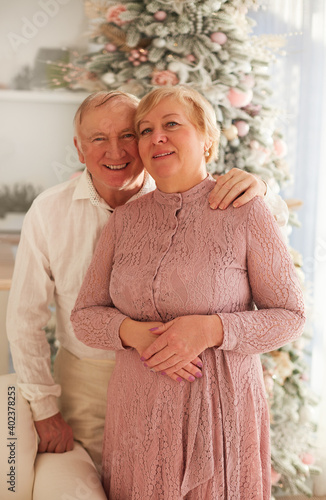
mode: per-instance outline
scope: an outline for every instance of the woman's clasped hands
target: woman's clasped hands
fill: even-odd
[[[203,376],[202,369],[203,365],[199,355],[208,348],[213,347],[218,347],[222,344],[223,338],[223,328],[222,323],[218,315],[192,315],[188,316],[181,316],[167,323],[150,328],[150,333],[159,337],[145,349],[140,355],[145,367],[168,376],[174,380],[180,381],[185,380],[192,382]]]

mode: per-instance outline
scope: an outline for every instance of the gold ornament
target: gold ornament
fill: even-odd
[[[84,6],[86,16],[90,19],[95,19],[105,17],[105,13],[106,13],[108,9],[107,0],[86,0]]]
[[[273,351],[270,353],[276,363],[274,370],[275,374],[280,381],[281,385],[284,385],[285,379],[292,375],[294,369],[294,365],[290,359],[289,353],[284,351]]]
[[[287,205],[290,210],[296,210],[300,208],[303,204],[303,201],[299,199],[287,199],[285,200]]]
[[[230,127],[226,129],[222,129],[222,132],[225,137],[226,137],[228,141],[232,141],[234,139],[238,136],[238,130],[236,126],[235,125],[231,125]]]

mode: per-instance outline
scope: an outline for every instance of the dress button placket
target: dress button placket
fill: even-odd
[[[165,226],[163,231],[161,235],[162,243],[159,254],[157,260],[157,266],[155,275],[153,281],[153,297],[156,308],[158,311],[159,298],[160,294],[161,282],[161,275],[160,270],[162,263],[172,244],[174,233],[175,235],[178,225],[178,221],[177,214],[180,209],[182,205],[182,199],[180,195],[176,195],[173,205],[167,206],[167,214]]]

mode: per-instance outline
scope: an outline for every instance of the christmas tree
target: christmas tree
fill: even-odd
[[[187,84],[201,92],[213,105],[222,130],[219,159],[210,169],[213,174],[223,173],[235,167],[257,174],[267,182],[272,189],[279,191],[290,179],[286,161],[286,145],[277,126],[277,112],[270,106],[269,69],[281,41],[252,36],[253,21],[247,15],[249,9],[259,7],[256,0],[171,0],[115,1],[87,0],[85,4],[90,23],[89,37],[94,49],[81,56],[75,63],[64,66],[53,81],[54,86],[92,91],[104,89],[118,89],[141,97],[155,87],[164,85]],[[313,446],[314,428],[312,409],[316,402],[307,382],[308,367],[305,358],[305,347],[311,333],[308,325],[301,339],[274,352],[262,355],[266,392],[269,400],[271,421],[273,494],[302,492],[309,495],[311,491],[306,481],[317,469],[313,464]],[[300,255],[291,248],[294,262],[304,289],[304,279]],[[295,224],[297,219],[291,211],[290,223]]]

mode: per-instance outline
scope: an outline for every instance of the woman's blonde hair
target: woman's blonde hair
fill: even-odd
[[[197,91],[189,87],[181,85],[170,87],[164,87],[155,89],[142,98],[138,106],[135,117],[135,130],[139,137],[139,132],[140,123],[144,117],[164,99],[171,97],[177,100],[179,103],[184,105],[187,116],[196,129],[203,134],[205,138],[211,140],[211,145],[208,151],[209,155],[205,155],[205,159],[206,163],[218,157],[218,149],[220,134],[220,129],[217,123],[215,112],[210,103]]]

